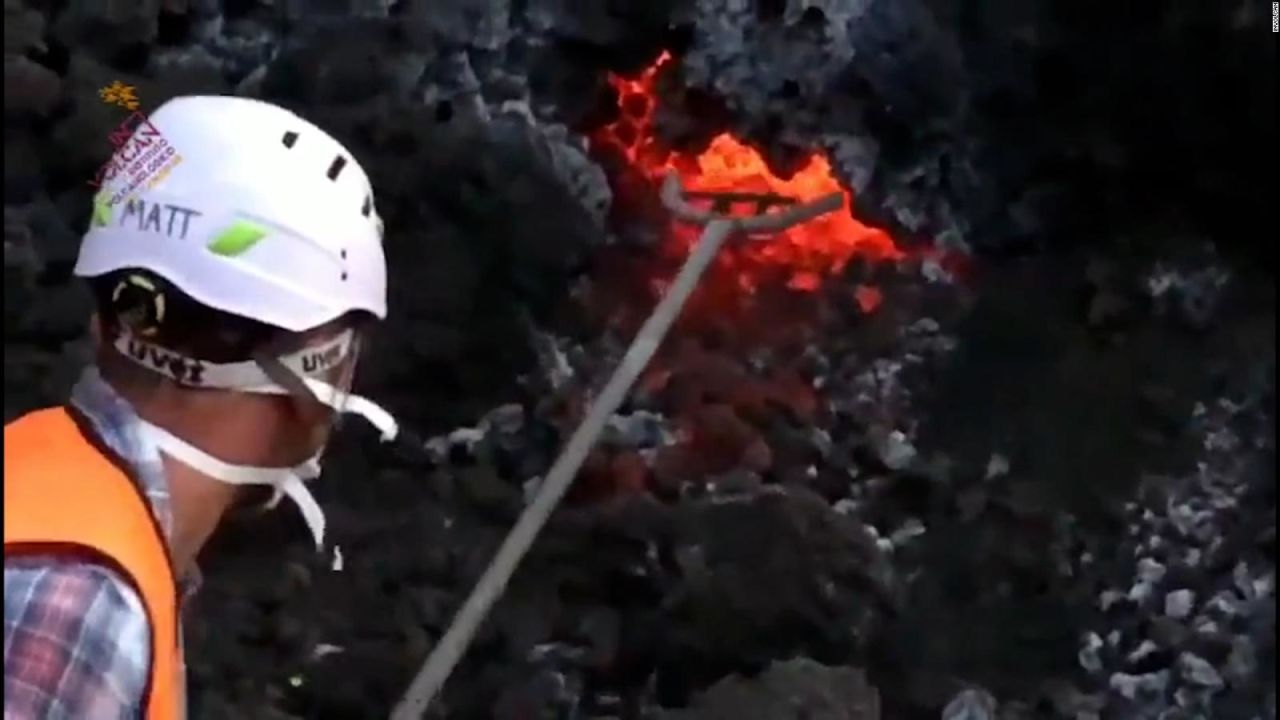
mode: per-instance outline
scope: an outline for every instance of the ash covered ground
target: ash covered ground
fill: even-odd
[[[392,313],[363,367],[362,387],[429,441],[392,453],[356,428],[337,441],[318,486],[343,563],[313,554],[301,523],[287,512],[233,519],[204,557],[207,583],[187,623],[193,718],[383,718],[441,633],[622,352],[678,258],[639,159],[600,133],[644,129],[663,147],[696,157],[719,132],[756,147],[784,178],[819,153],[852,196],[854,217],[893,238],[894,257],[854,257],[811,286],[750,263],[719,265],[622,410],[447,687],[441,718],[1275,718],[1274,264],[1270,249],[1274,143],[1274,45],[1258,2],[1141,11],[1097,3],[944,3],[927,0],[675,0],[597,3],[529,0],[57,3],[5,2],[5,418],[62,398],[87,354],[88,295],[70,276],[95,174],[123,112],[100,101],[97,90],[115,79],[136,86],[145,110],[178,93],[211,92],[260,96],[294,108],[351,144],[372,176],[388,230]],[[640,77],[665,50],[673,60],[651,87],[652,121],[641,128],[618,79]],[[747,271],[759,281],[755,293],[721,294]]]

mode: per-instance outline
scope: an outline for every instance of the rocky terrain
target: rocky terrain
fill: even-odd
[[[697,158],[720,132],[757,148],[780,178],[826,157],[860,224],[892,239],[893,253],[859,254],[808,286],[743,248],[717,269],[624,407],[445,690],[438,718],[1170,719],[1275,717],[1274,268],[1272,249],[1275,51],[1263,4],[1237,2],[1143,10],[1090,2],[944,3],[931,0],[445,0],[144,0],[135,3],[5,2],[5,419],[62,397],[87,355],[88,293],[69,276],[90,209],[90,181],[126,111],[103,102],[98,89],[116,80],[136,87],[144,111],[179,93],[233,93],[270,99],[299,111],[351,145],[372,177],[387,230],[392,312],[362,367],[361,390],[390,407],[425,442],[388,449],[357,427],[338,439],[316,488],[342,556],[314,554],[301,523],[289,511],[232,519],[203,559],[206,582],[187,625],[193,718],[384,718],[450,620],[680,259],[681,236],[654,207],[650,167],[618,133],[643,129],[662,150]],[[652,70],[643,128],[625,82]],[[755,292],[721,293],[751,276]]]

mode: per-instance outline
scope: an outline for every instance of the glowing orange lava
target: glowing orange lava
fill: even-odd
[[[614,144],[638,172],[657,184],[669,170],[677,173],[688,190],[770,193],[808,201],[837,191],[845,194],[845,208],[791,229],[773,239],[738,242],[719,262],[720,267],[732,267],[740,290],[752,293],[766,278],[779,278],[792,290],[815,291],[827,277],[840,273],[855,255],[872,260],[896,259],[902,256],[887,233],[859,222],[851,214],[852,194],[837,181],[827,157],[815,151],[793,176],[785,180],[772,172],[760,153],[725,132],[715,137],[704,151],[695,156],[665,149],[652,132],[656,105],[655,87],[662,70],[673,60],[666,52],[655,63],[634,78],[609,77],[619,96],[620,119],[598,131],[594,140]],[[683,255],[697,239],[700,229],[677,223],[670,236],[676,250]],[[874,307],[878,300],[860,296],[860,305]]]

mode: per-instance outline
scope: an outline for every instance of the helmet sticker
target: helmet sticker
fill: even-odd
[[[215,237],[206,247],[215,254],[229,257],[237,256],[245,252],[258,243],[268,232],[264,227],[240,219]]]
[[[108,226],[111,222],[112,218],[112,206],[110,202],[110,194],[106,189],[102,189],[93,197],[92,225],[102,227]]]
[[[135,87],[116,80],[99,90],[99,97],[106,103],[134,111],[107,137],[115,151],[88,184],[97,189],[123,173],[128,180],[106,201],[110,206],[118,203],[145,182],[148,188],[154,187],[183,159],[141,109]]]

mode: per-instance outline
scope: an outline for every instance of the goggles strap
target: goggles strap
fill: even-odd
[[[343,391],[311,375],[328,370],[343,361],[355,346],[354,330],[347,330],[326,343],[275,357],[261,356],[251,360],[229,363],[214,363],[193,358],[168,350],[128,334],[120,334],[113,344],[120,354],[136,363],[188,387],[224,389],[257,394],[288,394],[313,398],[338,412],[361,415],[379,431],[384,442],[395,439],[399,431],[398,424],[390,413],[369,399]]]

